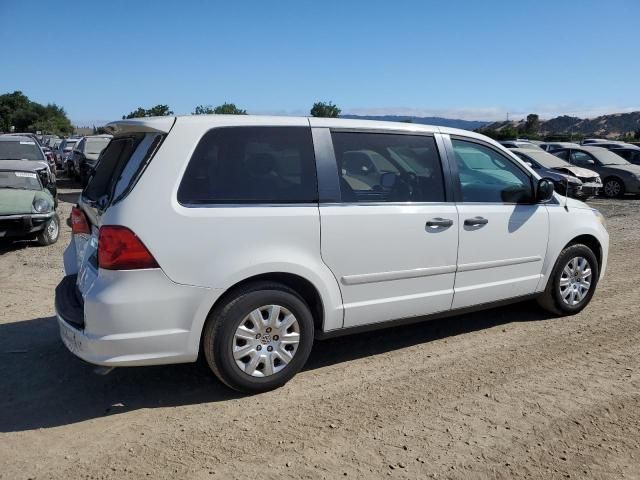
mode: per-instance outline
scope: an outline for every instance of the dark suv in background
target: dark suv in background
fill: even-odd
[[[104,150],[111,140],[112,135],[96,135],[83,137],[74,147],[70,160],[70,167],[74,176],[79,179],[84,187],[87,183],[102,151]]]

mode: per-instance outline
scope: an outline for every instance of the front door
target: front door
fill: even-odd
[[[542,267],[546,252],[549,231],[547,206],[533,203],[534,196],[533,181],[529,172],[515,161],[488,144],[453,137],[448,145],[458,171],[460,189],[458,206],[459,218],[459,249],[453,308],[460,308],[533,294],[542,276]]]
[[[329,151],[337,194],[335,201],[320,201],[322,259],[335,275],[342,293],[344,310],[344,326],[349,327],[445,311],[451,309],[458,244],[458,217],[455,203],[446,201],[442,167],[434,135],[426,135],[357,131],[332,131],[330,139],[328,130],[315,128],[314,141],[320,137],[318,130],[323,130],[327,136],[321,154],[316,144],[317,162]]]

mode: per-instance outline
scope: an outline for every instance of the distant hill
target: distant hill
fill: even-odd
[[[375,120],[380,121],[402,122],[406,122],[410,121],[412,123],[457,128],[468,130],[474,130],[489,124],[491,122],[483,121],[472,121],[457,119],[450,119],[438,117],[423,117],[411,116],[389,115],[341,115],[340,118],[353,119]]]
[[[607,138],[614,138],[622,136],[626,134],[636,132],[640,130],[640,111],[634,112],[603,115],[592,119],[585,119],[563,115],[547,120],[540,120],[540,133],[544,135],[559,134],[583,134],[587,136],[595,136]],[[496,122],[483,126],[478,130],[492,130],[499,131],[507,127],[512,127],[516,128],[524,126],[524,120],[520,121],[508,121]]]

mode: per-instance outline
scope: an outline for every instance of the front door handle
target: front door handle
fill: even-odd
[[[478,226],[485,225],[488,223],[488,219],[479,216],[473,218],[465,219],[464,224],[466,226]]]
[[[453,221],[454,220],[437,217],[426,222],[426,227],[431,228],[447,228],[452,226],[453,225]]]

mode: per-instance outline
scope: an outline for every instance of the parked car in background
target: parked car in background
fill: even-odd
[[[46,146],[41,146],[42,150],[45,155],[46,158],[53,173],[57,172],[56,171],[56,166],[55,155],[51,149],[52,148],[50,148]]]
[[[629,144],[628,146],[619,147],[610,149],[610,151],[620,156],[629,162],[636,165],[640,165],[640,147],[633,145]]]
[[[610,150],[615,149],[632,146],[632,145],[628,144],[624,142],[619,142],[615,141],[617,142],[601,142],[595,143],[588,145],[590,146],[609,149]]]
[[[539,145],[535,144],[530,141],[520,140],[508,140],[504,141],[500,141],[499,143],[508,148],[519,148],[532,149],[543,150]]]
[[[44,140],[44,146],[46,146],[53,149],[54,145],[56,141],[61,140],[59,136],[53,135],[47,135]]]
[[[640,193],[640,166],[632,164],[620,156],[604,148],[584,145],[575,147],[556,150],[550,153],[569,162],[574,165],[596,171],[601,176],[603,184],[602,193],[609,198],[621,197],[626,193]]]
[[[611,141],[607,139],[595,138],[586,138],[581,141],[581,145],[594,145],[600,143],[607,143]]]
[[[63,140],[60,144],[58,148],[58,155],[57,159],[58,163],[58,167],[62,169],[69,175],[73,173],[72,167],[69,162],[70,158],[71,158],[73,149],[80,138],[68,138]]]
[[[573,315],[588,305],[607,264],[609,238],[601,213],[583,203],[554,194],[553,185],[492,139],[470,131],[422,125],[327,118],[210,115],[127,119],[110,125],[116,132],[97,164],[96,170],[72,212],[72,239],[64,254],[65,276],[56,289],[56,310],[61,339],[71,352],[89,362],[109,367],[195,362],[201,352],[213,372],[227,385],[243,392],[262,392],[284,385],[305,365],[315,339],[449,315],[502,303],[536,298],[543,307],[557,315]],[[351,158],[373,162],[379,173],[375,184],[370,177],[350,185],[344,162]]]
[[[518,148],[510,150],[527,163],[542,177],[550,178],[554,180],[555,189],[561,194],[576,198],[583,201],[588,199],[597,195],[602,186],[602,182],[598,173],[592,170],[573,165],[549,153],[536,149],[529,149]]]
[[[73,165],[73,174],[80,180],[83,187],[86,185],[90,175],[96,165],[100,154],[110,142],[112,135],[95,135],[84,137],[76,144],[72,153],[71,161]]]
[[[543,142],[538,146],[542,149],[548,152],[562,148],[566,148],[579,147],[580,145],[576,143],[568,142]]]
[[[47,160],[39,144],[30,137],[26,137],[13,135],[0,135],[0,167],[3,161],[14,160],[26,160],[34,162],[35,168],[44,187],[50,191],[55,200],[57,198],[57,190],[55,173],[51,169]]]
[[[40,245],[48,245],[56,242],[59,235],[59,218],[55,211],[55,201],[52,195],[41,183],[37,164],[27,160],[0,161],[0,239],[9,238],[28,238],[36,237]]]
[[[7,133],[3,135],[26,137],[30,138],[33,141],[39,146],[41,146],[41,144],[40,140],[37,135],[33,133],[26,132],[24,133]]]

